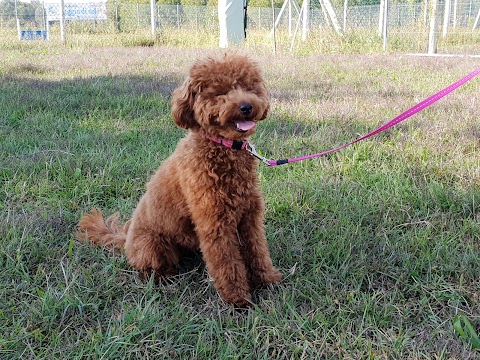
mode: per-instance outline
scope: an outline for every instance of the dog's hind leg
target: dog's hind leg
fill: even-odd
[[[141,277],[144,278],[151,276],[154,272],[156,281],[168,276],[175,275],[179,261],[179,249],[171,237],[158,233],[151,229],[141,228],[133,223],[128,232],[125,247],[125,253],[130,264],[139,271]]]

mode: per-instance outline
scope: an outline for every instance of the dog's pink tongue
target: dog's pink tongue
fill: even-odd
[[[246,120],[237,120],[236,122],[237,130],[246,131],[250,130],[251,129],[256,125],[255,122]]]

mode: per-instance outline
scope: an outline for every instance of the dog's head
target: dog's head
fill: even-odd
[[[177,125],[194,131],[201,129],[211,136],[233,139],[245,139],[254,133],[257,122],[266,118],[270,107],[269,96],[257,65],[245,56],[228,53],[216,58],[209,58],[196,62],[192,67],[188,77],[182,85],[174,91],[172,102],[172,114]]]

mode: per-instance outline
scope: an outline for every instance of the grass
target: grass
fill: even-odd
[[[81,22],[68,23],[66,34],[66,45],[72,49],[85,48],[110,47],[135,47],[172,46],[186,48],[210,48],[218,46],[219,29],[212,24],[205,24],[198,28],[184,24],[179,28],[165,25],[158,28],[154,37],[149,28],[134,28],[129,31],[117,31],[113,29],[113,25],[95,30],[89,28],[89,24]],[[292,38],[284,27],[279,27],[276,32],[275,42],[277,51],[281,53],[291,52],[296,55],[305,56],[313,53],[334,54],[376,54],[384,52],[382,37],[378,35],[375,27],[349,27],[344,35],[338,35],[330,27],[311,27],[306,41],[301,41],[301,28],[296,35],[296,40],[292,47]],[[425,24],[413,25],[389,28],[387,52],[392,53],[426,53],[428,46],[428,29]],[[437,43],[438,54],[455,54],[478,55],[478,44],[480,40],[480,31],[472,32],[470,27],[459,27],[450,29],[447,37],[438,36]],[[264,53],[271,53],[273,48],[273,33],[268,30],[251,27],[247,32],[247,41],[243,48]],[[0,48],[31,48],[33,44],[24,41],[19,43],[16,29],[0,29]],[[60,41],[60,30],[58,24],[50,26],[50,45],[57,46]]]
[[[473,359],[479,356],[466,338],[453,331],[459,315],[479,331],[480,214],[479,79],[475,79],[425,111],[381,135],[326,158],[274,168],[258,168],[266,203],[266,230],[273,260],[286,276],[283,284],[254,293],[258,307],[240,312],[219,299],[199,257],[185,262],[178,276],[159,286],[139,280],[124,258],[72,240],[79,217],[93,206],[128,217],[143,192],[145,183],[161,161],[171,153],[184,132],[174,126],[170,116],[170,93],[182,80],[192,60],[212,50],[164,47],[93,47],[24,43],[3,48],[0,70],[0,274],[0,358],[5,359],[45,358],[302,359],[325,358],[366,359]],[[272,97],[272,115],[263,122],[253,140],[259,150],[268,157],[281,158],[316,152],[339,145],[365,133],[478,67],[476,59],[420,58],[397,55],[269,55],[262,49],[246,49],[262,66]]]

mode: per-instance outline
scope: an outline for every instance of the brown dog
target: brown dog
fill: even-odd
[[[200,249],[216,288],[224,300],[241,306],[250,304],[251,298],[250,288],[281,282],[281,273],[273,267],[267,246],[264,227],[264,206],[257,174],[258,160],[245,151],[227,147],[211,139],[247,140],[254,132],[257,122],[265,118],[269,110],[269,97],[257,65],[246,57],[234,54],[225,54],[217,58],[208,58],[193,64],[188,79],[173,93],[172,106],[173,118],[178,126],[189,129],[188,135],[179,142],[175,151],[160,167],[148,183],[146,192],[140,201],[131,219],[123,227],[117,224],[117,215],[112,216],[105,221],[100,211],[94,210],[80,221],[77,238],[82,241],[86,240],[111,249],[124,249],[129,262],[134,267],[144,276],[154,273],[157,279],[175,273],[182,249]]]

